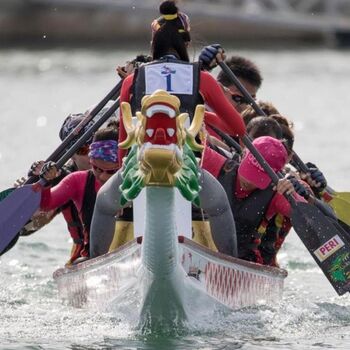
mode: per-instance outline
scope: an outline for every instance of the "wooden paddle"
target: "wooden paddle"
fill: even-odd
[[[291,205],[291,221],[294,229],[307,249],[323,272],[339,296],[350,291],[350,244],[344,236],[344,231],[335,225],[330,218],[326,216],[317,208],[313,205],[302,202],[296,202],[292,196],[286,196]],[[248,136],[242,137],[244,143],[276,185],[279,180],[279,178],[253,145]]]
[[[45,180],[41,179],[35,184],[26,184],[12,191],[7,197],[0,202],[0,255],[7,251],[9,246],[13,240],[15,240],[18,233],[33,215],[40,206],[41,194],[41,189],[45,184]],[[117,99],[111,106],[76,142],[63,156],[57,160],[56,165],[59,170],[83,144],[84,145],[91,136],[119,107],[119,99]]]

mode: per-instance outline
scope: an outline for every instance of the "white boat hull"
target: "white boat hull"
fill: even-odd
[[[143,299],[148,305],[140,305],[140,309],[149,308],[150,312],[162,307],[157,300],[157,293],[164,294],[167,288],[167,300],[177,302],[176,298],[182,293],[192,288],[231,309],[254,305],[275,303],[282,298],[284,280],[287,275],[287,271],[277,268],[263,266],[227,256],[223,254],[213,252],[186,238],[179,237],[178,251],[180,264],[177,278],[182,280],[176,283],[170,284],[165,281],[163,291],[158,284],[156,290],[152,292],[152,283],[145,276],[145,272],[141,265],[141,245],[135,240],[121,247],[117,251],[86,261],[74,266],[57,270],[54,274],[54,278],[57,283],[60,297],[75,307],[85,307],[101,309],[109,307],[115,300],[119,300],[132,288],[142,288]],[[181,295],[178,299],[186,302],[186,296]],[[153,297],[147,297],[147,293],[153,293]],[[156,304],[152,305],[151,299],[155,299]],[[172,299],[170,289],[174,291]],[[187,305],[178,305],[180,309]]]

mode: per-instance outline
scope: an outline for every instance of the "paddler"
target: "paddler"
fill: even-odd
[[[124,80],[121,92],[121,102],[131,102],[133,113],[140,108],[141,99],[145,94],[149,94],[157,89],[162,88],[179,97],[181,102],[181,111],[187,111],[192,119],[195,106],[204,101],[223,118],[216,117],[215,121],[219,120],[219,128],[236,136],[243,135],[244,131],[242,120],[240,116],[225,96],[221,88],[215,80],[209,73],[200,71],[199,64],[190,64],[187,49],[190,42],[190,25],[188,15],[180,12],[173,1],[164,1],[160,6],[161,17],[152,22],[152,52],[153,62],[142,65],[137,69],[137,73],[128,75]],[[120,142],[124,141],[126,136],[125,129],[123,125],[123,117],[121,116],[119,139]],[[120,163],[126,152],[120,149],[119,154]],[[229,246],[225,252],[232,252]]]
[[[28,236],[34,233],[50,222],[57,214],[62,213],[67,223],[67,227],[73,240],[72,255],[74,261],[74,258],[82,248],[83,240],[83,227],[76,208],[73,202],[71,201],[63,206],[54,210],[46,211],[39,211],[33,215],[29,223],[24,226],[20,232],[20,236]],[[73,172],[87,170],[91,167],[88,156],[89,146],[92,141],[92,136],[83,146],[79,148],[75,154],[71,158],[62,168],[58,173],[56,178],[52,180],[51,185],[53,186],[58,184],[64,177]],[[85,117],[85,115],[81,113],[71,114],[66,117],[59,132],[59,136],[62,141],[72,132]],[[44,161],[37,161],[32,164],[27,176],[39,176],[41,170],[44,164]],[[84,133],[95,123],[92,121],[83,128],[82,133]],[[16,181],[16,185],[20,185],[27,180],[23,178]],[[67,146],[67,150],[75,143],[73,142]]]
[[[241,116],[227,99],[221,87],[209,73],[200,70],[200,63],[190,63],[187,49],[191,42],[189,17],[185,14],[180,12],[173,1],[165,1],[159,6],[161,16],[152,22],[152,52],[153,62],[143,65],[138,69],[137,74],[126,77],[121,90],[121,101],[131,102],[133,112],[139,110],[142,97],[153,92],[157,89],[163,89],[168,91],[180,98],[182,112],[188,112],[192,121],[195,106],[200,103],[204,103],[216,113],[205,114],[205,124],[213,123],[220,129],[234,136],[243,135],[244,131]],[[194,239],[215,250],[217,249],[207,234],[209,227],[208,222],[203,222],[203,218],[208,218],[201,208],[192,210]],[[124,140],[126,136],[121,117],[120,142]],[[119,155],[120,161],[125,154],[125,151],[121,150]]]
[[[230,202],[236,225],[238,245],[238,256],[243,259],[262,264],[263,260],[260,253],[259,248],[261,236],[258,230],[260,224],[263,218],[271,219],[275,215],[279,213],[285,216],[289,217],[291,210],[290,204],[283,195],[285,193],[293,196],[297,201],[304,201],[306,200],[295,192],[293,184],[286,178],[280,179],[276,186],[271,184],[271,179],[261,167],[254,157],[249,151],[245,151],[244,156],[241,162],[236,159],[228,160],[211,149],[207,147],[204,152],[202,167],[210,172],[213,176],[217,177],[225,189]],[[269,136],[263,136],[254,140],[253,144],[262,155],[275,172],[281,171],[284,167],[288,160],[288,154],[285,146],[282,141],[276,139]]]
[[[40,176],[48,181],[48,186],[43,189],[40,207],[42,211],[49,211],[64,207],[69,203],[73,203],[77,211],[78,217],[77,224],[81,223],[82,236],[77,237],[70,231],[75,244],[71,257],[67,264],[73,263],[78,257],[89,257],[89,238],[90,226],[95,202],[96,194],[103,184],[114,174],[118,171],[119,167],[118,159],[117,155],[118,151],[118,133],[116,129],[112,127],[107,127],[96,132],[94,136],[93,141],[87,149],[87,156],[91,170],[86,170],[76,171],[65,176],[56,186],[52,186],[52,182],[59,176],[60,172],[56,167],[54,162],[47,162],[42,168]]]
[[[239,80],[252,97],[255,99],[258,91],[261,86],[263,78],[259,69],[256,64],[246,57],[235,55],[225,59],[224,51],[220,44],[212,44],[203,48],[199,56],[199,60],[202,64],[202,68],[209,71],[217,65],[216,58],[218,54],[222,54],[226,64]],[[242,94],[223,71],[220,71],[217,77],[217,80],[221,85],[227,98],[239,112],[243,112],[248,107],[249,103]]]
[[[242,136],[245,129],[240,115],[226,98],[220,86],[208,72],[200,71],[199,63],[189,63],[189,56],[187,50],[191,40],[190,33],[190,23],[187,15],[179,11],[174,1],[163,1],[159,8],[161,16],[152,23],[153,36],[152,41],[152,54],[153,62],[143,65],[139,68],[136,76],[132,74],[126,77],[123,83],[120,97],[121,101],[131,102],[132,111],[140,110],[141,100],[144,95],[148,95],[159,89],[163,89],[179,97],[181,102],[181,112],[188,112],[192,121],[195,105],[205,102],[216,114],[221,122],[219,128],[233,136]],[[121,116],[119,143],[126,139],[126,133]],[[121,150],[120,150],[119,158],[121,162],[125,152]]]
[[[228,97],[235,104],[237,109],[243,112],[242,115],[247,127],[247,131],[252,138],[264,135],[270,135],[279,139],[279,133],[272,121],[266,120],[266,117],[259,117],[256,113],[253,107],[246,103],[245,98],[225,73],[222,70],[219,74],[218,79],[224,87],[226,94],[231,93]],[[258,230],[261,233],[262,241],[259,247],[260,253],[263,263],[275,266],[278,265],[276,259],[277,253],[291,228],[290,218],[277,214],[267,222],[266,217],[261,224]],[[255,99],[257,90],[261,87],[262,78],[259,70],[254,63],[242,57],[233,57],[229,60],[225,60],[231,70],[236,76],[251,96]],[[280,124],[283,138],[285,139],[287,148],[292,149],[294,141],[294,135],[291,129],[292,124],[283,117],[278,114],[278,110],[269,102],[258,101],[260,107],[265,113]],[[203,67],[209,70],[217,65],[216,58],[218,54],[223,54],[223,50],[219,44],[210,45],[203,49],[200,55],[200,59],[203,63]],[[309,163],[310,167],[310,173],[302,176],[313,188],[317,198],[319,193],[326,185],[326,181],[323,175],[314,164]],[[289,178],[298,193],[310,201],[315,201],[310,195],[312,192],[308,184],[300,179],[290,176]],[[208,137],[210,146],[217,151],[223,156],[228,156],[225,152],[219,151],[222,149],[217,147],[213,137]],[[251,121],[256,117],[265,119],[259,120]],[[322,208],[328,212],[331,208]],[[317,205],[322,205],[318,200]],[[213,135],[209,127],[208,131]]]
[[[270,219],[264,218],[261,223],[258,230],[261,235],[261,242],[259,246],[259,250],[264,264],[272,266],[279,266],[277,260],[277,254],[290,231],[292,227],[290,217],[278,213]],[[317,167],[312,164],[309,175],[301,178],[297,172],[291,172],[289,168],[283,170],[292,183],[297,193],[310,203],[316,205],[333,217],[332,209],[327,204],[317,200],[319,191],[326,187],[327,182],[323,174]],[[254,133],[254,129],[262,118],[268,118],[278,122],[282,132],[282,138],[285,142],[289,155],[288,163],[291,160],[293,152],[294,140],[293,123],[285,117],[279,114],[272,114],[267,117],[259,117],[250,106],[243,112],[244,120],[249,120],[246,131],[250,131],[249,135],[254,138],[261,134]],[[265,107],[265,112],[275,112],[278,110],[270,103],[260,102],[258,103]]]

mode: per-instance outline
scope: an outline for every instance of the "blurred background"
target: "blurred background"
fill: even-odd
[[[277,42],[287,44],[299,42],[315,45],[341,46],[350,44],[350,0],[186,0],[178,2],[181,10],[189,14],[192,22],[192,30],[199,45],[214,40],[224,42],[250,44],[267,46]],[[60,44],[80,46],[93,45],[119,45],[123,43],[145,42],[150,36],[150,21],[158,16],[159,0],[0,0],[0,45],[45,45],[52,46]]]
[[[203,349],[311,349],[315,350],[334,349],[348,350],[350,341],[350,295],[338,298],[294,232],[289,235],[279,257],[280,265],[289,271],[282,303],[275,308],[262,306],[212,319],[206,324],[200,323],[183,338],[170,339],[168,344],[150,344],[135,332],[122,315],[101,314],[74,309],[61,304],[51,274],[67,260],[71,244],[63,217],[58,217],[35,235],[21,238],[16,246],[0,258],[0,349],[14,350],[69,349]],[[0,192],[11,186],[16,178],[25,175],[34,161],[47,158],[61,142],[58,135],[63,121],[69,113],[84,112],[102,99],[120,80],[115,68],[141,53],[149,53],[151,33],[150,22],[159,16],[158,7],[160,0],[0,0]],[[338,191],[349,191],[350,122],[348,105],[350,86],[350,50],[343,49],[350,43],[350,0],[179,0],[179,8],[190,16],[192,44],[190,58],[196,60],[202,47],[214,43],[222,44],[228,56],[237,55],[249,58],[260,68],[264,82],[258,93],[258,99],[272,102],[280,112],[294,122],[295,149],[305,162],[312,161],[324,172],[330,186]],[[120,308],[128,314],[128,301]],[[213,75],[221,71],[217,66]]]

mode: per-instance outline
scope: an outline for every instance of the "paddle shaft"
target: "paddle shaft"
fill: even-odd
[[[86,142],[96,130],[98,130],[101,125],[110,117],[111,117],[114,112],[119,108],[120,104],[120,99],[118,98],[102,116],[85,132],[67,152],[56,162],[56,165],[58,169],[62,168],[62,167],[80,147],[84,145]]]
[[[266,117],[267,115],[260,107],[242,84],[237,77],[231,70],[224,61],[218,63],[221,68],[224,72],[232,81],[237,88],[243,95],[245,98],[254,109],[256,113],[260,116],[264,116]],[[296,153],[293,149],[293,159],[299,170],[305,173],[309,173],[309,169],[306,165]]]
[[[210,125],[210,129],[211,127],[228,145],[228,146],[232,147],[239,153],[243,152],[242,151],[242,149],[238,142],[236,141],[230,136],[219,129],[212,125]]]
[[[300,171],[306,174],[310,172],[309,168],[307,166],[295,152],[293,150],[293,166],[294,166]],[[334,189],[327,185],[325,189],[326,192],[331,195],[333,195],[337,192]]]
[[[214,126],[209,126],[231,147],[232,147],[239,153],[243,152],[242,151],[241,147],[237,141],[236,141],[231,137],[230,136]],[[343,202],[343,206],[347,203],[346,199],[340,198],[339,197],[339,196],[344,193],[338,193],[333,189],[327,185],[326,189],[327,193],[331,195],[331,200],[338,200],[336,201],[342,200]],[[297,154],[294,154],[295,156],[294,162],[297,162],[300,166],[300,167],[296,164],[292,164],[295,166],[301,171],[305,173],[309,172],[309,169],[307,167],[298,156]],[[325,208],[321,206],[317,206],[325,215],[333,217],[330,212],[325,210]],[[345,220],[341,221],[340,220],[340,224],[344,225],[343,228],[346,227],[346,231],[350,233],[350,228],[347,222],[342,222]],[[346,206],[350,206],[350,203],[349,205]],[[350,194],[349,197],[350,199]]]
[[[225,140],[229,146],[231,146],[235,148],[237,152],[241,153],[242,149],[238,142],[236,142],[233,138],[214,126],[210,126],[213,130]],[[314,203],[318,208],[320,210],[327,216],[334,218],[334,213],[326,207],[324,207],[316,198],[314,199],[315,203]],[[348,230],[350,230],[350,228],[348,225]],[[347,226],[345,222],[344,225],[346,225]]]
[[[262,116],[266,116],[266,114],[255,101],[248,91],[246,89],[242,84],[237,77],[231,70],[224,61],[220,61],[222,62],[218,62],[219,65],[223,71],[231,80],[237,88],[243,95],[245,98],[254,109],[258,115]]]
[[[89,113],[71,132],[53,152],[53,153],[49,155],[45,162],[52,161],[56,161],[66,149],[69,144],[79,136],[81,132],[88,123],[93,120],[93,119],[101,110],[105,106],[109,100],[113,99],[119,95],[123,80],[120,80],[112,89]],[[37,180],[37,176],[31,176],[26,180],[25,184],[33,183]],[[74,154],[76,150],[80,148],[85,142],[79,143],[79,147],[74,149],[74,152],[70,154],[67,160]],[[87,141],[92,134],[93,133],[89,133],[89,137],[84,138],[84,141]],[[98,129],[94,129],[93,132],[96,130]],[[118,105],[117,109],[119,107],[119,103]],[[104,121],[108,119],[107,117]],[[103,124],[102,122],[99,126]]]

